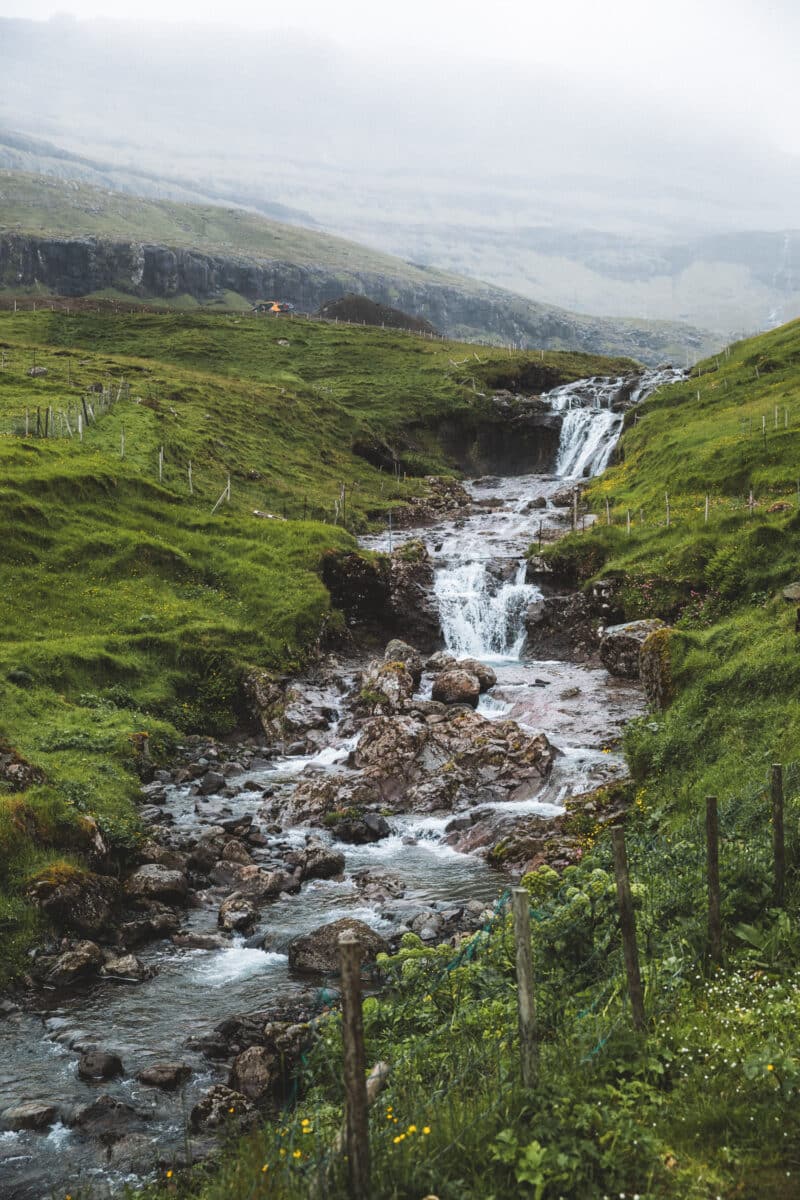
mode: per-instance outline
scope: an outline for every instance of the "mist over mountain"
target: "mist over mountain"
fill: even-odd
[[[614,86],[600,73],[498,61],[465,61],[429,51],[391,61],[379,50],[347,49],[329,38],[287,31],[250,31],[63,19],[0,21],[1,121],[9,129],[41,138],[102,168],[5,144],[2,163],[169,198],[233,201],[277,217],[320,227],[418,262],[482,278],[540,300],[591,313],[689,321],[728,334],[768,326],[800,312],[797,218],[800,202],[798,161],[737,115],[698,111],[690,95],[645,93],[621,56]]]

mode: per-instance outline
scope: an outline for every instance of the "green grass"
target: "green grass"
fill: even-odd
[[[45,771],[47,783],[7,802],[14,817],[0,823],[0,889],[9,915],[0,924],[0,960],[7,975],[18,969],[36,924],[21,900],[32,874],[59,858],[85,813],[94,816],[121,855],[136,837],[134,733],[146,729],[163,757],[181,732],[226,733],[242,719],[241,678],[249,665],[284,673],[303,665],[332,614],[318,568],[325,550],[353,547],[353,537],[425,487],[415,472],[452,471],[437,434],[442,421],[474,422],[485,409],[472,390],[471,374],[540,371],[556,380],[619,367],[620,362],[573,354],[536,356],[491,352],[468,370],[451,365],[466,349],[400,333],[228,314],[115,312],[111,304],[94,313],[0,313],[0,491],[2,630],[0,645],[0,738]],[[71,410],[72,431],[87,385],[113,385],[115,397],[124,379],[131,391],[87,428],[84,437],[24,438],[25,412],[32,430],[37,409]],[[353,444],[373,441],[396,448],[408,480],[378,470],[352,451]],[[333,523],[344,486],[347,528]],[[231,476],[231,502],[211,511]],[[49,372],[42,379],[28,376],[34,362]],[[289,520],[256,518],[254,510],[271,513]],[[158,478],[159,447],[164,447],[163,479]]]

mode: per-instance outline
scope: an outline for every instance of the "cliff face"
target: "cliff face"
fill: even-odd
[[[202,303],[220,299],[227,290],[249,299],[276,298],[293,303],[300,311],[312,312],[349,291],[425,318],[449,336],[517,343],[525,346],[627,355],[651,364],[687,351],[694,356],[706,347],[703,333],[686,326],[596,319],[537,304],[496,288],[476,284],[474,291],[433,280],[428,285],[374,273],[338,271],[272,260],[262,261],[212,255],[154,244],[110,241],[96,238],[59,239],[0,233],[0,287],[26,289],[41,284],[61,296],[80,296],[110,288],[139,299],[190,296]]]

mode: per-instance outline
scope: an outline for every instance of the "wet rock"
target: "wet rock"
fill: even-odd
[[[474,708],[477,706],[481,689],[477,676],[462,669],[458,668],[446,670],[434,678],[432,688],[432,699],[447,704],[466,704]]]
[[[218,924],[224,929],[230,931],[239,931],[251,928],[257,918],[257,910],[253,903],[237,891],[225,899],[220,907],[218,918]]]
[[[241,1127],[252,1124],[256,1116],[255,1110],[250,1102],[244,1095],[218,1083],[210,1088],[190,1112],[190,1128],[196,1132],[217,1129],[224,1126]]]
[[[111,1078],[123,1074],[123,1066],[119,1057],[112,1053],[100,1050],[93,1050],[85,1053],[80,1056],[77,1069],[78,1076],[82,1079],[89,1081],[94,1081]]]
[[[290,968],[298,971],[324,973],[339,973],[339,936],[346,931],[354,933],[362,948],[364,962],[373,962],[378,953],[388,952],[388,945],[383,938],[363,922],[349,918],[343,918],[294,939],[290,944],[288,954]]]
[[[230,944],[229,940],[221,935],[212,934],[194,933],[175,934],[172,939],[173,944],[181,948],[208,950],[217,950],[227,948]]]
[[[185,903],[188,895],[188,886],[186,877],[181,871],[173,870],[158,864],[146,864],[135,871],[125,884],[125,893],[135,900],[158,900],[170,903]]]
[[[9,1131],[32,1130],[41,1130],[50,1126],[56,1121],[58,1114],[58,1106],[35,1102],[28,1102],[3,1110],[0,1114],[0,1128]]]
[[[456,667],[457,661],[454,655],[447,651],[442,650],[435,653],[428,658],[424,665],[426,670],[437,673]]]
[[[224,847],[220,857],[223,862],[234,862],[246,865],[252,865],[252,857],[246,846],[237,838],[231,838]]]
[[[239,838],[245,835],[251,828],[253,821],[252,813],[245,813],[224,820],[220,822],[220,828],[227,833]]]
[[[225,777],[220,771],[208,770],[202,778],[199,789],[200,794],[204,796],[213,794],[221,790],[225,784]]]
[[[142,847],[140,853],[142,862],[146,864],[156,864],[173,871],[184,872],[187,866],[187,855],[181,853],[168,847],[152,841],[148,841]]]
[[[336,823],[332,830],[334,838],[347,844],[360,845],[374,843],[388,836],[391,832],[389,824],[384,817],[377,813],[367,812],[360,817],[344,818]]]
[[[87,940],[78,943],[60,955],[51,967],[47,976],[48,982],[57,985],[67,985],[94,977],[99,973],[104,961],[103,953],[95,943]]]
[[[379,903],[404,896],[406,888],[405,882],[397,872],[373,870],[368,868],[354,874],[353,879],[358,889],[367,900],[375,903]]]
[[[638,679],[640,675],[640,651],[647,638],[656,631],[664,627],[664,621],[654,618],[607,627],[601,640],[599,651],[601,662],[611,674],[625,678]]]
[[[131,921],[122,923],[120,930],[123,943],[127,946],[134,946],[154,939],[170,937],[178,931],[180,924],[180,918],[174,910],[156,902],[145,904],[146,912],[141,916]]]
[[[489,666],[473,658],[466,658],[458,661],[457,668],[475,676],[478,680],[481,694],[486,692],[495,686],[497,682],[497,677],[495,671]]]
[[[151,978],[155,973],[154,969],[145,965],[133,953],[123,955],[107,955],[101,974],[107,977],[128,980],[142,981]]]
[[[136,1076],[137,1080],[146,1086],[158,1088],[167,1091],[174,1091],[189,1079],[192,1073],[191,1069],[186,1063],[172,1062],[154,1064],[143,1070]]]
[[[407,643],[399,639],[392,639],[387,645],[384,652],[384,662],[402,662],[406,667],[412,678],[414,688],[419,686],[422,675],[422,659],[418,651]]]
[[[387,715],[404,710],[414,691],[414,680],[405,663],[399,660],[383,662],[376,660],[368,665],[361,678],[358,706],[374,713],[378,712]]]
[[[401,546],[389,557],[389,592],[386,616],[388,622],[398,633],[411,638],[414,644],[430,647],[440,640],[441,634],[439,614],[433,590],[434,576],[433,562],[425,545],[420,539],[414,539]],[[457,484],[466,501],[469,506],[469,498],[461,486]]]
[[[315,879],[329,879],[341,874],[344,869],[345,861],[344,854],[322,844],[318,842],[314,842],[306,847],[302,854],[300,865],[301,877],[303,881]]]
[[[228,1083],[230,1088],[242,1094],[252,1101],[257,1102],[261,1101],[272,1091],[275,1082],[277,1061],[275,1057],[265,1046],[252,1046],[244,1051],[235,1058],[231,1068]]]
[[[236,891],[256,903],[278,895],[281,891],[285,891],[291,879],[282,870],[266,871],[253,864],[246,866],[236,863],[219,863],[210,874],[212,881],[225,886],[232,886]]]
[[[133,1127],[141,1126],[141,1116],[130,1106],[116,1100],[104,1092],[89,1104],[78,1107],[70,1114],[65,1123],[82,1134],[96,1138],[108,1146],[129,1133]]]
[[[31,884],[28,894],[58,931],[97,936],[109,930],[113,924],[115,909],[121,895],[120,885],[115,879],[77,871],[66,872],[46,871]]]
[[[529,654],[542,658],[562,661],[585,662],[596,658],[598,650],[598,632],[600,617],[592,601],[581,593],[572,593],[562,596],[550,596],[534,602],[528,607],[525,618],[525,625],[527,637],[526,649]]]
[[[226,779],[243,774],[245,769],[242,763],[235,760],[230,760],[222,766],[222,774]]]

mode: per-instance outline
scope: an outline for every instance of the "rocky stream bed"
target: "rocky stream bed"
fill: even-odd
[[[343,924],[356,926],[369,962],[411,929],[432,945],[478,928],[512,874],[545,861],[564,864],[581,851],[563,824],[567,807],[593,809],[597,787],[625,776],[618,740],[625,721],[645,710],[637,657],[649,628],[606,629],[615,617],[602,588],[591,598],[558,595],[527,564],[524,553],[539,534],[550,539],[569,527],[571,490],[583,475],[603,469],[623,419],[613,397],[631,398],[631,381],[599,381],[556,390],[552,408],[566,414],[553,475],[493,477],[431,489],[436,503],[365,545],[391,553],[382,577],[352,579],[346,562],[332,565],[329,586],[353,628],[347,651],[321,659],[306,678],[279,683],[254,676],[248,692],[261,729],[221,743],[189,738],[169,770],[156,770],[142,789],[141,816],[150,833],[137,865],[123,881],[102,873],[105,848],[98,834],[90,886],[54,878],[36,898],[64,934],[32,959],[27,989],[0,1003],[0,1193],[9,1200],[31,1200],[83,1186],[106,1197],[166,1166],[213,1153],[221,1127],[247,1124],[288,1095],[292,1069],[326,1007],[336,1003],[336,937]],[[384,645],[370,654],[361,635],[378,636],[386,613]],[[637,383],[637,400],[661,378],[656,372]]]

